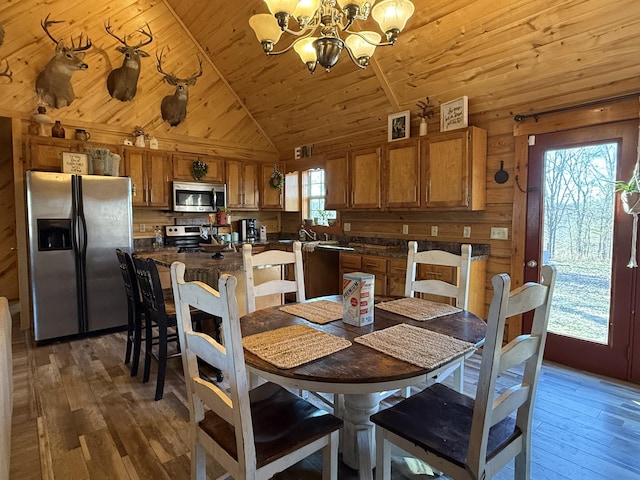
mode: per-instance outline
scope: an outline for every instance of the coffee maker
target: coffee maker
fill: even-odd
[[[240,242],[253,243],[257,240],[256,219],[243,219],[238,221],[238,228],[239,240]]]

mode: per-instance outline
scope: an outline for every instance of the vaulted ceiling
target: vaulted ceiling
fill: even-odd
[[[329,74],[319,69],[311,76],[294,51],[275,57],[266,57],[247,22],[251,14],[268,12],[263,0],[221,1],[166,0],[265,134],[283,155],[295,146],[386,129],[387,114],[409,109],[415,119],[417,101],[429,96],[435,105],[467,94],[471,113],[509,111],[523,113],[640,91],[640,64],[637,60],[640,13],[636,0],[620,0],[613,3],[605,0],[509,0],[413,0],[416,10],[395,46],[377,49],[371,66],[365,71],[355,68],[345,53]],[[288,44],[284,34],[279,44]]]

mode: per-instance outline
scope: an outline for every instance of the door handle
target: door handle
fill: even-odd
[[[538,262],[537,261],[532,259],[533,260],[529,260],[526,265],[528,266],[526,267],[534,268],[538,266]]]

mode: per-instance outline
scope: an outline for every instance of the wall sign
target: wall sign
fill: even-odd
[[[464,96],[454,100],[441,104],[440,111],[440,130],[441,132],[468,127],[468,96]]]
[[[85,175],[89,174],[88,156],[86,153],[68,152],[62,152],[62,172],[72,174]]]

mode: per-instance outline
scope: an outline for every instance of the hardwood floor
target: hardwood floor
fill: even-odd
[[[14,369],[14,405],[13,409],[11,479],[189,479],[188,435],[186,427],[188,418],[180,360],[172,360],[167,375],[164,398],[154,402],[155,382],[141,383],[140,379],[130,377],[128,366],[123,364],[125,335],[118,333],[39,347],[34,346],[28,333],[20,332],[18,320],[14,318],[13,341]],[[637,480],[640,476],[640,392],[638,386],[591,375],[546,363],[541,375],[534,419],[532,480],[595,479]],[[286,480],[320,478],[320,457],[312,458],[277,476]],[[425,475],[411,475],[399,450],[394,457],[393,480],[431,478]],[[465,384],[469,394],[473,394],[479,366],[479,355],[467,361]],[[341,466],[339,477],[343,479],[357,479],[356,471]],[[513,477],[511,464],[495,478],[501,480]],[[223,473],[217,465],[210,465],[211,479]],[[508,374],[500,380],[506,386],[510,380]],[[391,396],[384,404],[398,400]]]

